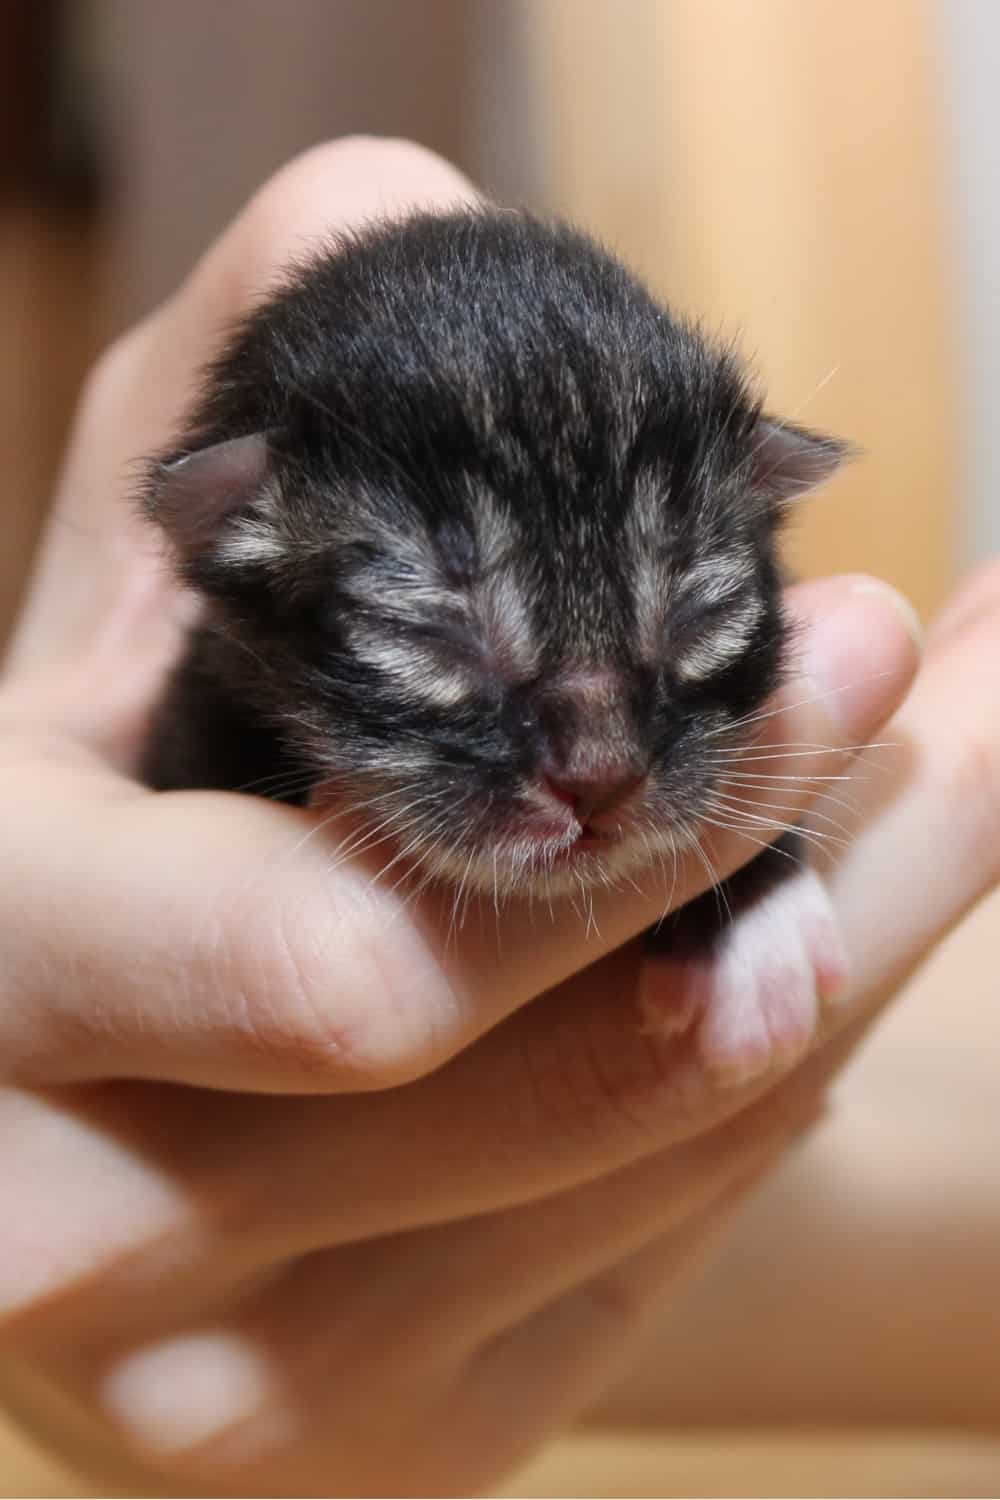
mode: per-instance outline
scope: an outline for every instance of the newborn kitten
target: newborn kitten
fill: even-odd
[[[844,455],[840,443],[766,416],[735,355],[670,315],[616,260],[579,233],[515,213],[485,208],[382,224],[341,240],[301,267],[239,327],[208,375],[203,395],[177,448],[151,465],[145,501],[205,608],[156,717],[142,772],[152,786],[251,789],[299,803],[337,795],[435,877],[492,895],[549,894],[632,876],[695,843],[714,804],[725,748],[752,739],[752,718],[781,680],[788,644],[775,539],[787,502],[829,477]],[[783,901],[752,961],[737,947],[748,974],[701,1008],[751,1014],[749,992],[771,993],[804,924],[825,934],[797,964],[794,987],[815,1000],[815,972],[837,951],[812,878],[800,877],[804,895]],[[700,981],[725,969],[725,954],[713,956],[665,923],[666,965],[683,963]],[[690,1005],[659,1005],[646,989],[658,1025],[688,1024]],[[748,1054],[741,1042],[713,1060],[742,1069]],[[773,903],[770,879],[746,919]],[[740,918],[722,946],[739,943]]]

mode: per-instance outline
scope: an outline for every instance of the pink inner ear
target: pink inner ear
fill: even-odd
[[[753,444],[754,488],[759,492],[778,500],[794,498],[815,488],[832,476],[850,454],[848,446],[837,439],[763,416],[755,429]]]
[[[159,466],[154,477],[150,505],[151,512],[183,555],[202,553],[214,544],[226,522],[233,514],[253,501],[265,481],[268,470],[268,447],[265,433],[254,433],[196,451],[174,462]]]

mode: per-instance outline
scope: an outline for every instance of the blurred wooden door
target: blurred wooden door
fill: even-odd
[[[924,0],[808,0],[519,0],[546,114],[553,205],[597,229],[678,305],[703,315],[709,326],[736,334],[760,371],[776,410],[851,438],[866,456],[803,511],[792,542],[795,564],[804,574],[866,568],[902,586],[923,610],[940,600],[954,576],[958,531],[952,340],[933,38]]]

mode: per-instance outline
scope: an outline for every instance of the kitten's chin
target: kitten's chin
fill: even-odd
[[[643,871],[672,871],[681,843],[667,835],[652,841],[648,835],[596,835],[585,832],[574,839],[549,840],[526,837],[494,841],[472,851],[453,850],[427,861],[433,876],[466,892],[479,892],[494,900],[547,900],[600,888],[640,889]]]

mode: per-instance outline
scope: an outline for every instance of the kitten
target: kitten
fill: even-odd
[[[840,442],[766,416],[736,356],[668,313],[619,262],[574,229],[486,208],[378,225],[343,239],[303,265],[239,327],[208,374],[203,395],[179,444],[150,466],[145,505],[171,543],[181,575],[205,606],[155,720],[142,773],[153,787],[257,788],[294,802],[335,795],[355,804],[432,876],[499,895],[559,892],[632,875],[696,842],[716,786],[717,755],[780,683],[789,650],[776,541],[787,502],[828,478],[845,454]]]

